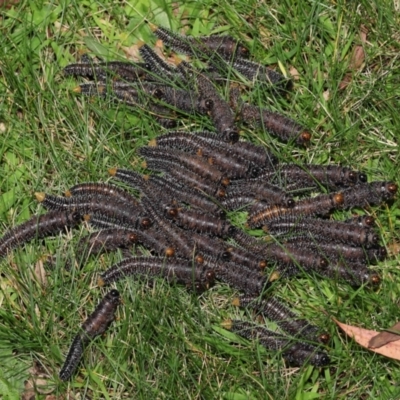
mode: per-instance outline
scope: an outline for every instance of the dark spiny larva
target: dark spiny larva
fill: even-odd
[[[130,203],[135,206],[138,206],[138,202],[136,198],[125,190],[113,185],[105,183],[88,182],[73,186],[65,193],[66,197],[77,196],[87,196],[94,195],[92,196],[102,195],[111,196],[118,201]]]
[[[225,58],[240,57],[248,57],[249,53],[248,49],[237,40],[229,36],[219,36],[193,37],[183,36],[173,32],[163,27],[153,26],[152,29],[155,35],[162,40],[164,44],[170,47],[175,51],[180,52],[184,54],[191,55],[202,58],[210,58],[213,54],[215,52]]]
[[[145,158],[147,162],[158,161],[168,163],[173,167],[175,165],[180,165],[196,174],[202,178],[219,184],[228,185],[229,181],[223,173],[215,167],[211,165],[205,160],[200,157],[191,155],[177,150],[169,150],[152,147],[143,147],[139,149],[139,154]]]
[[[185,229],[191,230],[213,236],[228,237],[233,231],[234,227],[228,222],[223,219],[210,214],[193,210],[173,208],[167,210],[167,217],[171,218],[177,225]]]
[[[63,231],[66,228],[75,228],[82,220],[82,216],[80,213],[73,211],[51,211],[46,214],[39,216],[33,216],[27,221],[7,231],[5,235],[0,240],[0,257],[6,256],[8,252],[21,245],[35,238],[42,238],[56,234]]]
[[[346,167],[330,165],[326,166],[310,164],[301,165],[293,164],[285,164],[280,166],[277,166],[275,170],[266,172],[264,178],[269,179],[291,191],[306,189],[308,190],[322,186],[335,190],[352,186],[360,182],[365,182],[367,178],[365,174],[358,172]]]
[[[354,207],[364,207],[381,204],[384,201],[389,201],[393,199],[397,192],[398,186],[393,182],[385,182],[375,181],[377,182],[365,183],[361,183],[354,186],[343,191],[344,198],[344,202],[343,207],[347,209]]]
[[[232,152],[226,155],[221,152],[221,141],[215,138],[214,143],[213,144],[212,136],[206,139],[193,133],[179,132],[173,132],[163,136],[158,137],[148,144],[151,146],[155,146],[163,148],[179,149],[192,154],[195,155],[195,154],[207,159],[210,164],[215,165],[226,173],[228,177],[237,179],[256,176],[260,173],[261,169],[256,167],[249,161],[237,156]]]
[[[262,201],[266,204],[273,205],[282,205],[290,208],[294,206],[295,202],[291,196],[287,194],[284,190],[263,180],[259,179],[250,179],[252,180],[239,181],[233,182],[231,186],[228,188],[226,197],[229,198],[237,196],[244,196],[245,194],[252,195],[255,200]]]
[[[243,308],[249,308],[255,310],[255,312],[277,323],[279,327],[287,333],[294,337],[302,338],[310,341],[326,343],[329,337],[329,335],[325,333],[321,333],[319,328],[311,324],[307,321],[301,318],[273,297],[269,297],[265,300],[261,300],[251,297],[242,296],[233,302]]]
[[[94,196],[87,196],[83,195],[66,198],[50,195],[43,193],[36,193],[35,195],[38,201],[49,210],[57,210],[61,211],[65,210],[72,211],[76,211],[82,214],[93,214],[102,215],[106,217],[130,224],[135,228],[138,227],[141,220],[145,215],[142,205],[139,203],[133,204],[129,202],[111,201],[111,196],[101,194]]]
[[[299,145],[303,145],[308,144],[311,138],[311,134],[301,125],[295,121],[281,114],[249,104],[238,102],[231,93],[231,101],[237,110],[239,118],[247,123],[260,126],[279,138],[283,142],[295,141]]]
[[[103,334],[108,328],[114,320],[118,305],[120,304],[120,296],[117,290],[113,289],[102,299],[94,311],[82,325],[82,331],[74,338],[65,362],[60,371],[60,379],[66,381],[71,377],[80,361],[83,351],[85,345],[96,337]]]
[[[248,220],[249,226],[255,228],[269,223],[287,214],[296,215],[298,218],[306,216],[321,215],[325,215],[335,209],[339,209],[343,205],[344,197],[342,193],[333,193],[326,195],[321,195],[311,198],[304,199],[293,203],[291,207],[283,206],[279,207],[275,205],[272,206],[268,205],[263,209],[258,208],[249,214]]]
[[[164,78],[164,80],[171,81],[175,81],[179,82],[183,79],[180,75],[178,70],[174,67],[165,62],[161,57],[157,55],[155,51],[148,46],[148,45],[143,43],[139,45],[139,52],[150,71],[154,73],[154,76],[158,78],[161,82]]]
[[[266,226],[269,233],[275,235],[280,235],[289,234],[296,235],[300,233],[305,235],[306,234],[316,242],[329,241],[341,243],[350,244],[357,246],[365,246],[366,248],[377,247],[379,240],[378,235],[371,229],[341,222],[328,220],[327,221],[309,218],[300,218],[296,216],[292,216],[286,215],[285,217],[268,222]]]
[[[291,82],[280,73],[273,70],[263,65],[241,58],[237,58],[229,65],[249,80],[254,82],[267,83],[274,86],[288,87]]]
[[[239,265],[228,263],[216,262],[214,268],[217,279],[227,284],[233,288],[239,290],[248,295],[255,296],[259,295],[269,284],[267,277],[263,275],[261,271],[251,270]],[[213,263],[209,264],[213,266]]]
[[[75,337],[70,347],[69,351],[67,355],[64,363],[59,373],[59,376],[62,381],[66,381],[70,379],[74,373],[82,357],[84,349],[84,342],[80,334],[75,336]]]
[[[318,350],[318,348],[307,343],[297,342],[292,343],[289,338],[282,334],[270,331],[265,328],[243,321],[231,320],[223,324],[224,327],[249,340],[258,340],[260,344],[270,350],[281,350],[285,359],[290,365],[297,366],[301,366],[307,363],[319,367],[325,366],[330,363],[330,359],[326,353]]]
[[[107,285],[133,275],[140,275],[150,277],[163,277],[168,281],[183,284],[191,288],[196,283],[201,283],[203,288],[213,284],[215,277],[213,270],[194,265],[190,260],[175,258],[169,259],[150,257],[137,257],[126,259],[110,267],[106,272],[102,274],[99,280],[99,284],[103,285]]]
[[[149,176],[148,180],[155,185],[160,188],[161,191],[167,192],[170,198],[173,199],[173,202],[183,202],[189,204],[193,207],[198,208],[211,213],[222,216],[220,206],[211,198],[201,194],[197,191],[170,181],[163,177],[157,176]]]
[[[86,251],[91,254],[97,254],[104,251],[104,252],[113,251],[119,248],[129,248],[139,241],[137,233],[133,230],[121,228],[110,228],[95,232],[81,239],[78,244],[78,252]]]
[[[103,80],[108,76],[116,76],[120,79],[131,82],[135,82],[141,79],[146,79],[151,78],[149,75],[149,71],[145,63],[139,63],[135,64],[126,62],[115,61],[115,62],[85,63],[77,63],[68,65],[64,70],[64,74],[68,76],[72,75],[75,76],[81,76],[91,78],[95,78],[99,80]]]

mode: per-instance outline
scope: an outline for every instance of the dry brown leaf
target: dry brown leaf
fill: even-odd
[[[384,331],[382,332],[372,338],[369,343],[369,347],[375,349],[375,348],[379,348],[387,344],[395,341],[400,340],[400,321],[393,326],[388,330],[393,331],[395,332]]]
[[[365,53],[364,49],[362,45],[356,45],[353,50],[352,56],[349,65],[349,71],[356,71],[360,69],[365,60]],[[339,85],[339,89],[341,90],[347,87],[350,82],[351,82],[352,78],[352,73],[348,72],[343,78]],[[360,28],[360,39],[363,44],[365,44],[367,39],[367,35],[368,31],[366,27],[362,25]]]
[[[389,343],[377,349],[371,349],[368,347],[371,339],[379,333],[375,331],[361,328],[345,324],[333,318],[333,321],[349,336],[353,337],[354,340],[363,347],[378,354],[380,354],[393,359],[400,360],[400,341],[394,342]]]

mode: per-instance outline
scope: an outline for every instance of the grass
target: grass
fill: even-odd
[[[247,43],[254,58],[286,73],[299,72],[292,93],[280,98],[257,87],[251,96],[265,106],[294,117],[309,127],[313,134],[312,146],[305,150],[280,143],[261,131],[243,130],[244,136],[250,140],[270,146],[282,161],[343,164],[365,171],[370,180],[398,180],[399,161],[398,142],[400,84],[399,41],[399,14],[395,12],[396,2],[383,1],[339,2],[254,1],[178,2],[158,0],[115,2],[103,0],[92,2],[65,0],[61,2],[22,1],[12,8],[1,8],[0,89],[0,233],[42,211],[32,195],[36,190],[59,195],[77,182],[107,180],[107,169],[115,166],[137,168],[141,165],[135,151],[162,130],[151,116],[108,101],[78,97],[71,91],[78,81],[62,76],[62,68],[86,53],[109,60],[122,59],[139,39],[154,45],[155,40],[143,19],[196,36],[227,32]],[[280,283],[274,287],[275,293],[308,319],[326,328],[334,337],[329,350],[332,366],[321,370],[306,366],[300,369],[286,368],[280,355],[268,352],[256,344],[243,341],[219,327],[224,319],[244,315],[230,304],[235,293],[226,286],[218,285],[198,298],[177,287],[170,287],[162,282],[127,281],[118,285],[124,301],[118,319],[103,339],[96,339],[86,351],[77,377],[68,383],[59,382],[57,375],[69,345],[78,327],[104,294],[96,285],[97,272],[117,260],[120,255],[92,259],[80,269],[67,270],[64,265],[75,260],[74,247],[85,228],[66,235],[32,242],[0,261],[0,393],[4,399],[19,399],[24,390],[40,399],[53,394],[56,398],[155,399],[360,399],[377,398],[387,400],[400,398],[399,363],[368,352],[340,333],[329,317],[334,316],[343,322],[377,330],[397,322],[400,286],[398,246],[400,221],[399,200],[390,207],[384,206],[368,211],[377,218],[383,241],[395,254],[375,267],[383,276],[383,284],[375,291],[365,287],[354,289],[343,283],[306,276]],[[365,52],[365,60],[358,70],[348,70],[354,46],[361,44]],[[41,256],[55,253],[56,262],[52,269],[42,265]],[[339,90],[339,84],[347,72],[352,76],[345,90]],[[359,39],[361,24],[368,30],[367,40],[363,45]],[[196,120],[183,120],[183,126],[190,129]]]

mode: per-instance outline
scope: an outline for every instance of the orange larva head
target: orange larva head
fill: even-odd
[[[196,255],[194,260],[196,264],[203,264],[205,260],[204,259],[203,255],[199,254]]]
[[[329,334],[325,332],[325,333],[320,334],[318,338],[319,342],[323,343],[324,344],[328,344],[330,340],[330,336]]]
[[[133,233],[129,233],[128,236],[128,238],[129,242],[134,243],[136,243],[138,240],[138,236],[137,234],[132,232]]]
[[[307,131],[302,131],[304,132],[301,132],[298,138],[297,142],[300,144],[306,145],[310,142],[311,138],[311,133]]]
[[[344,197],[343,193],[337,193],[333,195],[333,201],[335,205],[335,206],[339,206],[343,205],[344,201]]]
[[[147,228],[151,227],[152,223],[151,219],[146,217],[144,218],[142,218],[141,222],[140,220],[140,225],[141,225],[143,229],[149,229]]]
[[[213,283],[214,283],[216,276],[215,271],[213,270],[208,270],[206,273],[206,280],[207,282],[212,284]]]
[[[397,193],[398,188],[397,184],[396,184],[393,182],[389,182],[387,185],[387,189],[389,193],[393,196]]]
[[[379,275],[377,274],[373,274],[372,276],[371,274],[370,281],[373,286],[376,286],[380,284],[381,283],[381,279]]]
[[[174,257],[175,253],[175,250],[173,248],[169,247],[165,249],[165,256],[168,257]]]

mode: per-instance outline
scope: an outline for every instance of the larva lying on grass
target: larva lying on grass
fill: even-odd
[[[0,257],[6,256],[8,252],[35,238],[42,238],[56,234],[63,231],[66,228],[75,228],[82,220],[82,214],[72,210],[64,211],[54,210],[40,216],[33,216],[27,221],[7,231],[4,236],[0,240]]]
[[[64,364],[60,371],[59,376],[61,380],[65,381],[71,378],[77,367],[83,354],[84,348],[88,343],[96,337],[103,334],[108,328],[114,320],[118,305],[120,304],[120,296],[117,290],[113,289],[102,299],[94,311],[83,324],[81,331],[75,337],[72,343]]]

